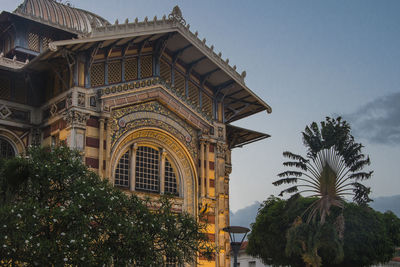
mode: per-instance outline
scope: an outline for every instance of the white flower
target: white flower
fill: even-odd
[[[62,259],[66,262],[69,260],[66,258]]]
[[[75,240],[70,240],[70,243],[75,243]]]
[[[4,244],[3,247],[6,248],[8,246]]]
[[[3,225],[3,228],[7,228],[7,225]]]
[[[40,245],[40,243],[37,243],[37,247],[41,246]]]
[[[21,213],[20,215],[18,212],[17,217],[21,218]]]
[[[4,238],[7,239],[8,237],[9,236],[5,235]]]
[[[63,232],[60,234],[63,236],[67,235]]]
[[[27,240],[25,240],[25,243],[28,244],[30,242]]]
[[[57,219],[53,219],[53,222],[57,222]]]

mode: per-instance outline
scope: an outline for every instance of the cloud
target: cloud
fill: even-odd
[[[374,100],[358,109],[356,112],[343,116],[346,120],[350,122],[354,135],[367,140],[372,143],[392,145],[400,145],[400,91]]]

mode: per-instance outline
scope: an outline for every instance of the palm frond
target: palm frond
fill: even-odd
[[[278,180],[272,183],[273,185],[278,186],[284,184],[298,183],[297,182],[298,178],[284,178],[279,180]]]
[[[372,176],[373,172],[374,171],[369,171],[371,172],[361,172],[350,174],[349,177],[351,179],[360,180],[364,180],[368,179]]]
[[[284,162],[283,165],[289,167],[294,167],[299,168],[306,171],[307,170],[307,166],[306,163],[300,162],[301,161],[297,161],[295,162],[292,161],[288,162]]]
[[[281,173],[280,174],[279,172],[278,177],[284,177],[291,176],[300,177],[304,174],[302,172],[294,171],[286,171]]]
[[[283,151],[283,156],[287,158],[289,158],[295,160],[302,161],[300,162],[306,163],[308,160],[301,156],[302,155],[295,154],[291,152],[287,151],[285,151],[284,153]]]
[[[293,186],[293,187],[288,188],[280,192],[279,196],[283,196],[284,193],[293,193],[298,191],[298,190],[297,186]]]

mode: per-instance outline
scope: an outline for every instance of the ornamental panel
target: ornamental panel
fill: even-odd
[[[120,83],[122,80],[122,68],[121,61],[113,61],[108,63],[108,80],[109,84],[118,83]]]
[[[174,86],[176,90],[179,94],[184,96],[185,94],[185,77],[180,72],[175,69],[174,74]]]
[[[28,35],[28,48],[33,51],[38,52],[40,52],[40,43],[39,39],[40,39],[38,34],[33,32],[29,32]]]
[[[209,116],[212,117],[213,113],[213,109],[212,98],[206,94],[207,93],[202,92],[202,109],[203,113],[204,113]]]
[[[95,63],[97,64],[93,64],[91,68],[90,75],[91,83],[92,87],[95,87],[104,85],[105,77],[104,70],[105,72],[105,64],[103,63]]]
[[[130,58],[125,61],[125,80],[127,81],[136,80],[138,77],[138,65],[137,67],[138,62],[136,57],[134,58]]]
[[[11,95],[11,83],[9,78],[4,76],[1,76],[0,79],[0,98],[5,99],[10,99]]]
[[[152,60],[152,56],[150,55],[148,56],[143,56],[140,58],[141,62],[141,78],[148,78],[153,76]]]
[[[199,89],[193,82],[189,81],[188,88],[188,96],[189,100],[194,106],[198,107],[199,105]]]
[[[161,59],[160,62],[160,76],[165,82],[170,83],[171,81],[171,66],[165,61]]]

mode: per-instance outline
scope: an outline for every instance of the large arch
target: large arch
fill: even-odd
[[[195,161],[191,156],[186,147],[177,139],[166,131],[156,128],[147,127],[134,130],[125,133],[111,149],[111,155],[110,159],[111,167],[108,174],[109,178],[114,180],[115,169],[119,159],[128,148],[130,146],[135,143],[142,145],[150,145],[162,147],[170,154],[179,172],[181,188],[181,195],[183,198],[183,210],[197,217],[197,204],[198,200],[197,196],[198,188],[198,182]]]
[[[10,143],[14,149],[16,155],[24,155],[26,152],[25,146],[23,142],[16,134],[11,131],[4,128],[0,128],[0,137],[4,139]]]

